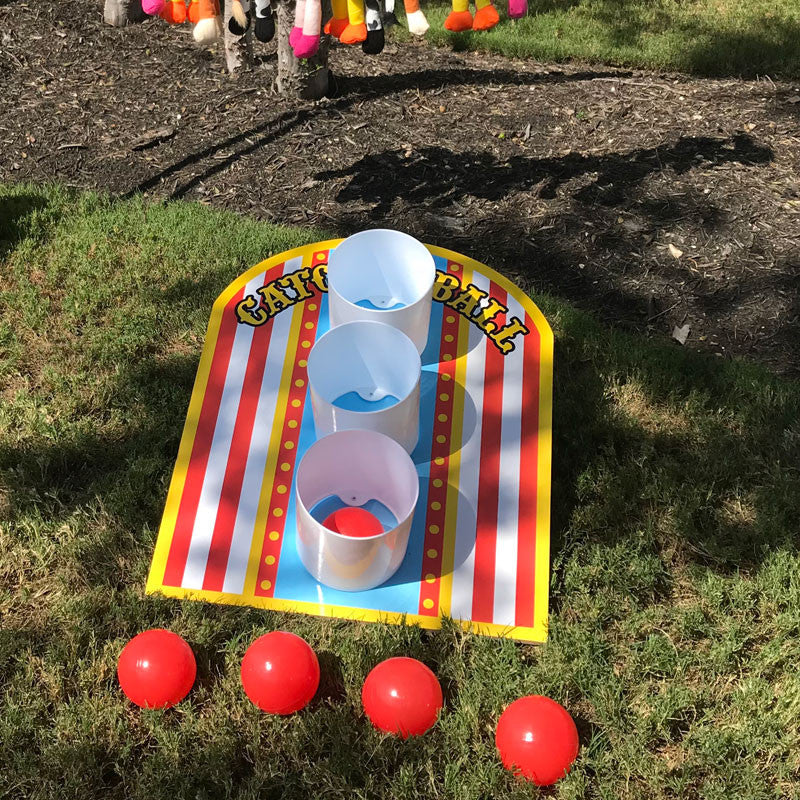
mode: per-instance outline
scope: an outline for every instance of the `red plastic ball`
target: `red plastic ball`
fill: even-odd
[[[323,525],[327,528],[343,535],[360,538],[374,536],[384,532],[383,526],[377,517],[365,509],[358,507],[344,507],[332,513],[324,520]]]
[[[373,726],[382,731],[398,735],[402,738],[423,734],[435,724],[443,704],[442,690],[434,673],[425,665],[416,659],[405,657],[396,657],[381,662],[369,673],[362,687],[362,705]]]
[[[244,690],[250,700],[264,712],[282,715],[292,714],[306,706],[316,693],[320,678],[319,663],[313,650],[302,638],[289,632],[276,631],[264,635],[255,640],[246,652],[241,664],[241,679]]]
[[[568,773],[578,753],[579,743],[576,726],[568,712],[558,702],[543,696],[526,696],[511,703],[502,714],[498,722],[496,732],[496,744],[504,766],[518,775],[540,786],[551,785]]]
[[[183,700],[192,688],[196,677],[196,662],[191,647],[178,635],[165,629],[153,629],[138,634],[123,648],[118,661],[118,680],[125,695],[136,705],[146,708],[168,708]]]

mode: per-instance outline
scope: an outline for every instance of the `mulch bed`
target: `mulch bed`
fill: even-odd
[[[382,56],[364,56],[358,48],[335,48],[330,65],[338,77],[338,96],[312,104],[285,99],[271,92],[276,66],[274,47],[256,44],[257,67],[232,78],[224,74],[221,54],[194,45],[188,27],[170,28],[158,19],[119,30],[103,25],[101,5],[87,0],[4,4],[0,2],[0,181],[53,180],[121,195],[141,191],[158,198],[188,198],[283,223],[317,224],[343,235],[368,226],[398,227],[426,241],[467,253],[496,267],[527,288],[564,297],[612,324],[668,339],[676,327],[689,326],[686,346],[756,359],[783,374],[800,374],[800,84],[775,81],[706,80],[584,65],[556,66],[433,49],[421,42],[388,45]]]

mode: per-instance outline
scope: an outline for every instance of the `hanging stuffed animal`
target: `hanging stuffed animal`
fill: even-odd
[[[325,24],[324,32],[336,37],[344,44],[353,44],[362,43],[362,51],[368,54],[378,54],[384,49],[385,38],[382,19],[378,0],[332,0],[333,17]]]
[[[321,16],[321,5],[320,0],[297,0],[294,26],[289,35],[289,42],[297,58],[310,58],[318,51],[320,40]]]
[[[527,0],[508,0],[508,14],[511,19],[518,19],[527,15]]]
[[[332,0],[333,17],[325,24],[324,32],[334,36],[344,44],[354,44],[366,41],[367,37],[367,29],[365,19],[363,0]]]
[[[255,14],[256,18],[255,29],[255,35],[258,40],[265,43],[271,41],[274,36],[275,30],[274,19],[270,0],[255,0]],[[231,15],[228,25],[230,32],[237,36],[243,36],[251,24],[250,0],[232,0]]]
[[[194,25],[193,34],[195,41],[201,44],[209,44],[223,38],[223,27],[220,9],[219,0],[190,0],[188,12],[189,21]]]
[[[380,53],[384,49],[385,41],[384,29],[378,0],[365,0],[365,20],[367,31],[367,38],[362,44],[362,51],[366,54],[375,55]]]
[[[424,36],[430,26],[424,14],[421,10],[419,4],[419,0],[404,0],[404,5],[409,32],[418,36]],[[394,13],[395,4],[395,0],[386,0],[385,4],[386,14],[386,19],[384,22],[384,27],[388,27],[392,24],[397,24],[397,19]]]
[[[459,32],[469,30],[488,30],[494,27],[499,21],[499,14],[492,4],[491,0],[475,0],[476,10],[474,18],[469,10],[469,0],[452,0],[452,11],[445,20],[444,27],[451,31]]]
[[[170,24],[181,24],[187,20],[194,25],[193,34],[195,41],[202,44],[210,44],[222,38],[222,21],[220,11],[219,0],[190,0],[188,11],[184,0],[142,0],[142,7],[144,12],[152,16],[159,15]]]

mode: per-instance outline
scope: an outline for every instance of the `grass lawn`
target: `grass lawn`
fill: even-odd
[[[0,187],[0,797],[60,798],[459,798],[782,798],[800,798],[800,558],[797,551],[797,512],[800,496],[800,387],[747,364],[724,361],[615,332],[553,298],[536,297],[556,332],[556,360],[551,637],[545,646],[527,646],[464,634],[451,625],[439,632],[310,618],[144,596],[144,585],[212,299],[234,276],[269,253],[324,237],[330,232],[273,227],[191,204],[145,205],[28,186]],[[545,693],[565,704],[578,723],[583,748],[573,772],[549,793],[516,784],[495,759],[492,730],[503,705],[526,693]],[[239,685],[239,664],[247,644],[259,634],[282,627],[306,637],[320,654],[324,680],[318,697],[304,713],[287,719],[264,716],[247,701]],[[378,735],[360,714],[360,684],[370,668],[382,658],[401,654],[419,657],[438,672],[447,702],[441,721],[427,737],[405,743]],[[169,627],[187,638],[198,656],[198,681],[188,700],[168,712],[140,711],[125,701],[115,681],[115,661],[126,639],[154,625]]]
[[[454,34],[444,29],[443,24],[451,5],[438,0],[423,7],[431,26],[426,38],[435,43],[450,45],[458,49],[483,49],[513,57],[561,61],[571,59],[635,67],[682,71],[711,76],[800,75],[800,4],[795,0],[528,0],[528,16],[518,21],[509,20],[505,0],[496,3],[502,22],[489,32]]]

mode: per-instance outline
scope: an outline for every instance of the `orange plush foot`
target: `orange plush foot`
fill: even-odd
[[[186,7],[183,0],[179,0],[176,2],[172,2],[172,0],[168,0],[160,14],[161,17],[171,24],[182,24],[186,19]]]
[[[344,44],[355,44],[366,41],[367,35],[367,30],[365,22],[360,24],[348,24],[339,37],[340,42]]]
[[[336,38],[340,38],[342,33],[348,26],[348,19],[338,19],[333,17],[324,25],[324,33],[335,36]]]
[[[459,32],[473,29],[473,17],[469,10],[460,12],[452,11],[445,20],[444,27],[450,31]]]
[[[499,15],[496,9],[492,5],[488,5],[478,10],[477,9],[472,27],[473,30],[489,30],[499,23]]]
[[[191,0],[191,1],[188,7],[188,13],[187,17],[189,21],[192,25],[196,25],[200,18],[199,4],[198,0]]]

